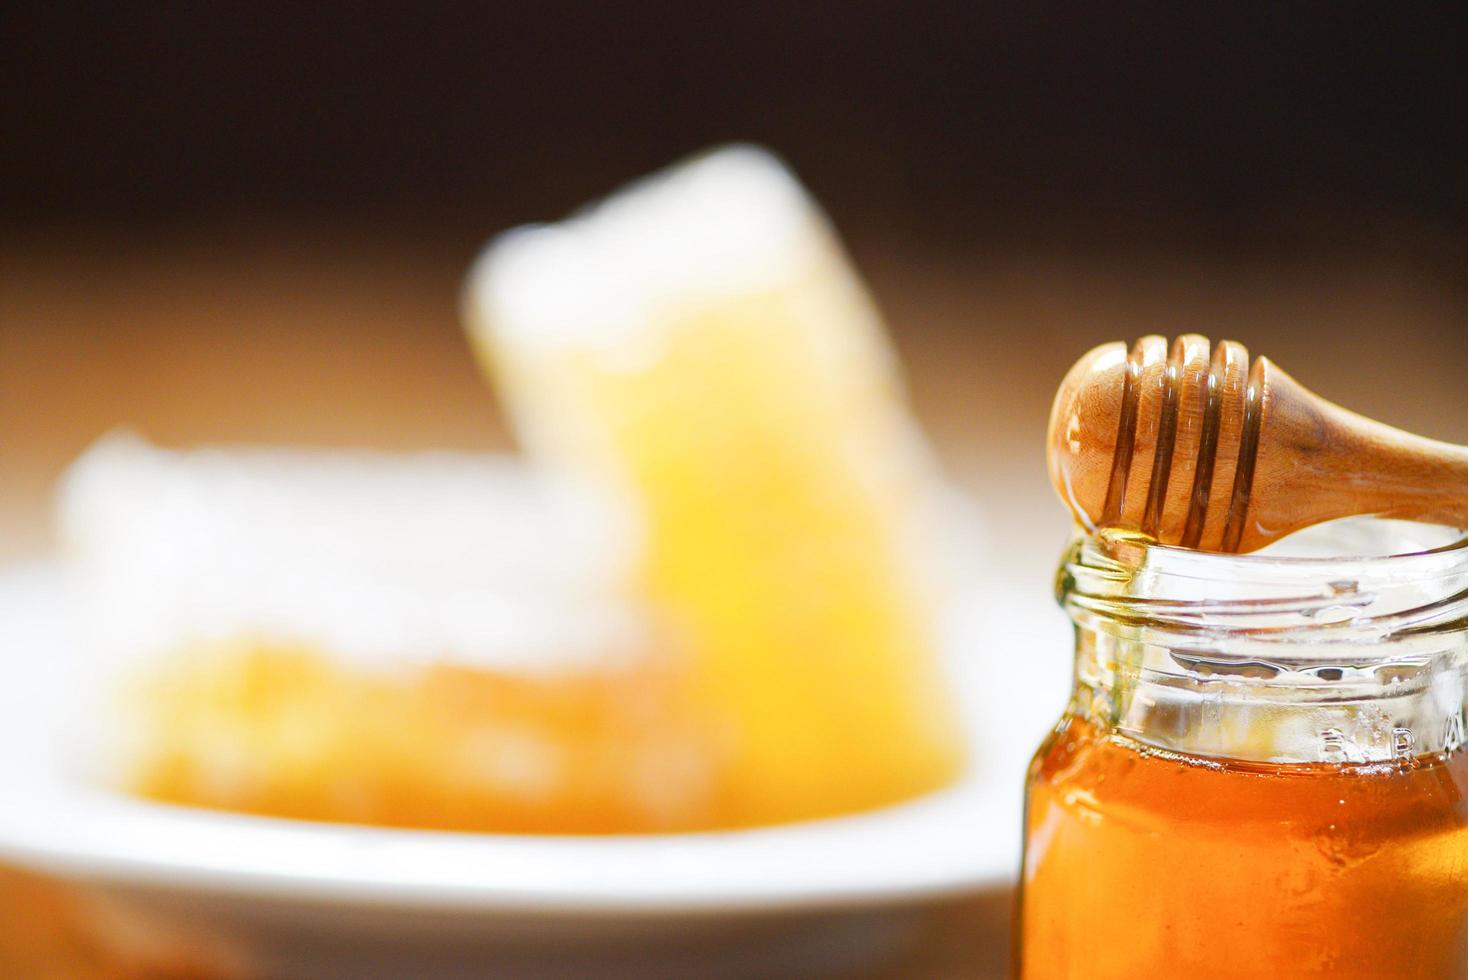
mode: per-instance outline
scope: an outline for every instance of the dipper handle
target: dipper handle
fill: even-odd
[[[1163,336],[1144,336],[1129,349],[1119,341],[1097,347],[1081,358],[1062,381],[1052,410],[1047,441],[1051,481],[1084,527],[1130,526],[1165,543],[1220,552],[1251,552],[1292,531],[1331,519],[1365,514],[1468,527],[1468,448],[1409,434],[1346,410],[1310,392],[1264,356],[1250,364],[1246,348],[1230,340],[1213,347],[1207,338],[1189,333],[1169,344]]]

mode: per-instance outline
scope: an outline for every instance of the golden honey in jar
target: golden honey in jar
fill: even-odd
[[[1112,532],[1076,542],[1062,568],[1058,587],[1077,634],[1075,685],[1069,708],[1032,763],[1028,786],[1016,973],[1025,980],[1096,980],[1331,977],[1346,980],[1437,980],[1468,977],[1468,757],[1463,750],[1465,692],[1468,688],[1468,540],[1457,531],[1354,519],[1306,532],[1281,555],[1224,556],[1164,547]]]

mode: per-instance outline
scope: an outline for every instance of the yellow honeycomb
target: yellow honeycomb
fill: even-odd
[[[963,740],[944,685],[934,632],[934,582],[924,529],[937,480],[909,414],[877,315],[824,222],[780,164],[756,150],[734,147],[652,179],[561,225],[514,232],[488,251],[471,282],[470,311],[478,346],[499,380],[533,457],[611,500],[641,545],[635,565],[639,590],[681,636],[689,662],[691,713],[701,719],[728,781],[728,824],[749,824],[820,816],[880,806],[952,781],[963,762]]]

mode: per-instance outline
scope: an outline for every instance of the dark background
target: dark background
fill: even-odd
[[[321,3],[81,4],[7,4],[3,132],[4,213],[16,222],[180,222],[347,216],[473,230],[557,214],[621,181],[710,143],[750,138],[780,149],[847,226],[956,242],[1107,243],[1363,242],[1427,252],[1462,243],[1468,206],[1461,135],[1468,120],[1468,35],[1464,4],[1350,3],[1190,4],[630,2],[433,4]]]
[[[50,488],[67,463],[106,430],[125,424],[164,444],[247,441],[328,445],[506,447],[511,436],[465,345],[457,309],[460,278],[484,240],[512,223],[555,218],[631,178],[715,143],[755,139],[784,154],[835,219],[884,311],[909,375],[915,406],[959,481],[983,497],[1016,550],[1038,537],[1032,572],[1043,589],[1066,518],[1047,490],[1039,448],[1053,386],[1078,354],[1100,341],[1193,329],[1273,357],[1313,388],[1370,415],[1443,439],[1468,443],[1468,192],[1462,134],[1468,119],[1468,5],[1393,3],[1136,4],[816,2],[340,3],[61,4],[11,0],[0,20],[0,557],[44,547]]]

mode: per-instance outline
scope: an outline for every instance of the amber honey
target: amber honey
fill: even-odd
[[[1463,751],[1402,762],[1343,765],[1222,762],[1152,750],[1077,717],[1060,724],[1033,763],[1026,820],[1020,976],[1029,980],[1099,980],[1330,977],[1340,980],[1433,980],[1468,977],[1468,759]]]

